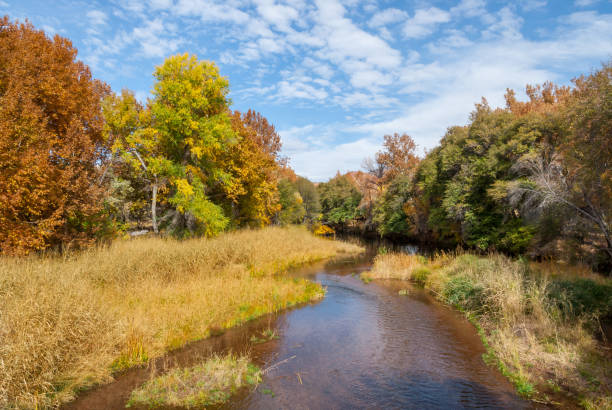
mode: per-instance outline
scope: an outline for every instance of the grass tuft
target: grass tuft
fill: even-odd
[[[152,408],[172,406],[189,408],[207,406],[223,403],[241,387],[257,385],[261,380],[261,370],[250,362],[248,356],[237,356],[230,354],[224,357],[214,356],[202,363],[193,367],[176,369],[148,381],[142,386],[132,392],[127,407],[138,405]]]

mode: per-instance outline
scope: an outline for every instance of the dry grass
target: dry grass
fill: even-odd
[[[527,264],[513,261],[501,255],[491,255],[483,257],[467,254],[442,254],[429,260],[415,255],[387,254],[377,256],[373,270],[366,274],[371,278],[394,278],[415,281],[423,285],[442,300],[463,310],[481,330],[491,350],[490,359],[497,362],[501,369],[514,383],[522,394],[538,399],[546,399],[543,392],[537,393],[533,387],[538,386],[541,390],[566,391],[588,408],[606,408],[610,404],[612,364],[586,324],[592,324],[592,318],[585,314],[572,316],[570,302],[550,297],[554,279],[573,277],[574,271],[567,270],[563,274],[561,265],[547,264]],[[597,283],[610,285],[610,281],[581,269],[580,277],[590,279]]]
[[[209,335],[211,329],[230,327],[263,314],[323,296],[321,287],[308,281],[288,279],[279,274],[292,267],[340,254],[362,251],[356,246],[314,237],[304,229],[293,227],[229,233],[214,239],[197,239],[180,242],[168,239],[150,238],[121,242],[62,258],[54,257],[0,258],[0,407],[17,407],[28,408],[56,406],[71,399],[77,389],[112,380],[112,371],[142,363],[169,350]]]
[[[150,407],[167,407],[167,406],[192,408],[224,403],[238,388],[256,385],[261,381],[261,371],[255,366],[250,364],[248,356],[237,356],[229,354],[223,357],[215,356],[208,358],[205,362],[193,367],[176,369],[148,381],[138,389],[133,391],[128,402],[128,407],[135,405]]]

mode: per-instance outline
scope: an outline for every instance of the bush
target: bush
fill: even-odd
[[[548,296],[554,304],[558,306],[564,311],[574,316],[589,315],[593,315],[597,318],[604,318],[612,316],[612,285],[598,283],[592,280],[580,278],[571,280],[560,280],[553,282],[549,288]]]
[[[455,276],[448,281],[443,291],[443,295],[447,303],[465,309],[473,310],[482,306],[484,298],[484,290],[482,286],[474,283],[468,277],[462,276]]]

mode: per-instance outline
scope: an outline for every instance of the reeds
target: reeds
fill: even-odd
[[[289,268],[342,253],[354,253],[362,250],[356,246],[314,237],[304,229],[292,227],[241,231],[226,234],[214,239],[197,239],[182,241],[158,238],[147,238],[113,243],[109,246],[61,257],[0,258],[0,407],[23,407],[27,408],[56,406],[71,399],[77,389],[112,380],[112,371],[140,364],[191,341],[207,337],[212,329],[231,327],[258,316],[323,296],[321,287],[308,281],[289,279],[281,274]]]

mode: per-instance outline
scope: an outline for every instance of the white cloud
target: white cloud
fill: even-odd
[[[260,16],[266,20],[270,24],[274,25],[280,30],[286,32],[290,30],[292,22],[298,18],[299,14],[295,8],[285,5],[275,4],[275,0],[255,0],[257,10]]]
[[[177,14],[187,16],[197,16],[204,22],[211,22],[215,23],[222,22],[230,22],[238,24],[245,24],[251,19],[247,13],[232,5],[233,2],[223,3],[219,4],[211,0],[179,0],[173,9]]]
[[[382,39],[359,28],[350,20],[344,16],[345,12],[344,7],[336,0],[317,0],[318,9],[315,18],[317,25],[313,31],[317,36],[325,41],[326,45],[318,54],[323,57],[327,56],[329,60],[337,64],[341,63],[349,59],[363,61],[373,66],[381,68],[391,68],[399,66],[401,62],[401,53],[391,47]]]
[[[509,7],[504,7],[496,14],[497,21],[489,25],[489,27],[483,32],[483,36],[491,38],[494,37],[501,37],[507,40],[515,41],[523,37],[520,30],[523,23],[523,19],[515,14]]]
[[[415,15],[406,22],[403,32],[406,37],[411,38],[420,38],[425,37],[431,34],[439,24],[445,23],[450,21],[451,17],[450,13],[435,7],[431,7],[427,9],[420,9],[416,10]]]
[[[375,14],[371,19],[368,24],[371,27],[379,27],[394,23],[400,22],[408,18],[408,14],[404,11],[397,9],[393,8],[389,8]]]
[[[146,57],[165,57],[175,52],[183,42],[183,40],[179,38],[166,37],[168,30],[168,25],[164,25],[164,21],[157,17],[156,19],[149,21],[143,26],[134,28],[132,32],[132,37],[139,43],[142,54]]]
[[[89,20],[90,24],[95,25],[105,25],[108,19],[107,14],[99,10],[92,10],[86,13],[86,15]]]
[[[277,101],[284,101],[296,99],[302,99],[318,101],[324,100],[328,97],[328,93],[324,89],[315,87],[303,81],[298,80],[290,81],[284,80],[278,83],[278,89],[276,94],[273,98]]]
[[[450,10],[451,14],[456,14],[463,15],[467,17],[474,17],[481,16],[487,14],[486,7],[486,0],[461,0],[459,4]]]
[[[547,4],[547,0],[521,0],[519,3],[521,7],[524,11],[531,11],[544,8]]]

